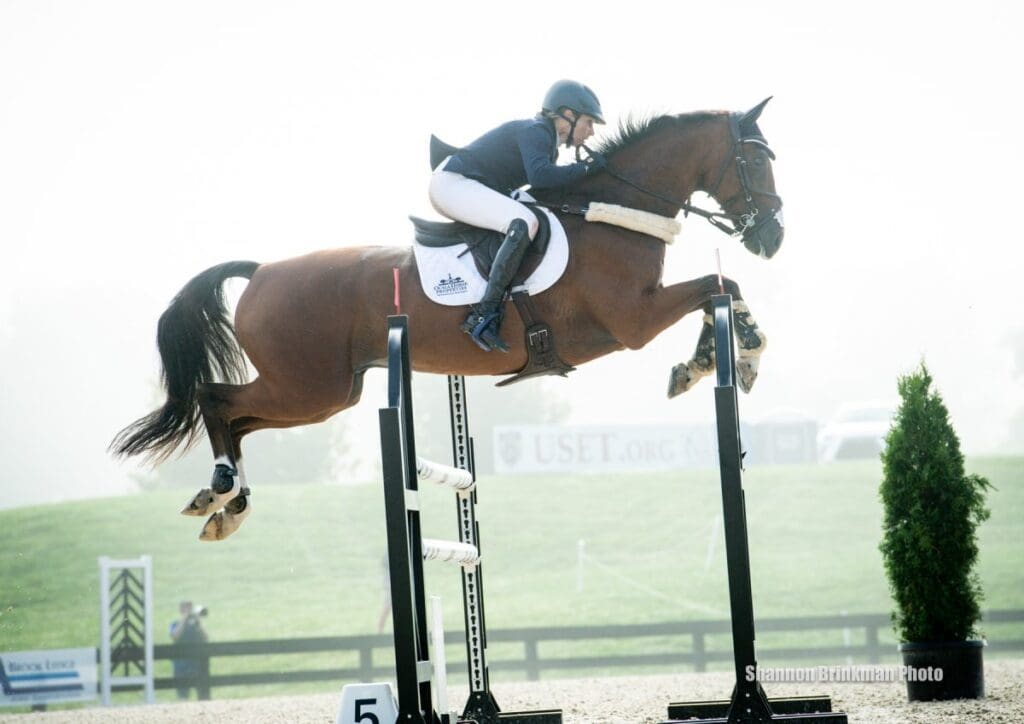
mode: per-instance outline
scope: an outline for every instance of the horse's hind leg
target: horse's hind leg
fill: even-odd
[[[242,436],[235,431],[232,424],[231,441],[231,455],[230,460],[235,470],[233,494],[226,498],[221,510],[214,511],[207,520],[198,539],[205,541],[217,541],[225,539],[237,530],[245,519],[251,513],[252,507],[250,500],[251,491],[246,482],[240,444]],[[215,467],[215,480],[221,468],[219,462]]]
[[[199,388],[199,406],[215,458],[215,466],[209,487],[202,488],[186,505],[181,512],[186,515],[203,516],[220,511],[231,501],[241,494],[247,494],[248,490],[243,490],[243,481],[239,471],[240,452],[230,432],[230,420],[225,413],[233,392],[240,390],[239,386],[222,384],[205,383]]]
[[[204,526],[200,536],[200,540],[213,541],[222,540],[235,532],[251,511],[250,491],[245,481],[242,465],[241,440],[248,433],[265,428],[285,428],[320,422],[353,405],[359,400],[363,373],[354,373],[340,368],[325,377],[323,385],[299,387],[293,383],[283,386],[269,382],[263,376],[243,386],[207,385],[206,406],[203,410],[218,466],[214,472],[215,483],[220,472],[221,456],[227,456],[226,466],[237,472],[238,485],[234,485],[235,494],[224,497],[222,509],[214,511]]]

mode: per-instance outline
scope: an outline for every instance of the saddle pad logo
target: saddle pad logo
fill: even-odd
[[[427,298],[435,303],[448,306],[462,306],[479,302],[483,296],[488,283],[480,274],[466,243],[461,242],[450,246],[440,247],[427,247],[418,243],[413,244],[417,272],[422,289]],[[554,214],[545,210],[551,225],[552,236],[546,254],[539,265],[523,283],[523,287],[532,295],[536,296],[556,283],[567,267],[569,255],[568,242],[563,228]]]
[[[454,294],[460,294],[466,292],[468,288],[468,283],[460,276],[453,277],[450,273],[446,278],[441,280],[432,288],[437,296],[446,296]]]

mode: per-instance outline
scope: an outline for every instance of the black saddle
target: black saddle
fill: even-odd
[[[414,237],[417,243],[430,247],[444,247],[465,243],[472,254],[477,268],[484,278],[488,279],[493,260],[504,238],[502,233],[470,225],[463,222],[444,222],[432,221],[410,216],[414,229]],[[532,242],[512,283],[521,284],[536,269],[547,250],[550,239],[550,226],[548,216],[535,205],[527,203],[527,207],[534,213],[539,223],[538,232]],[[430,146],[430,166],[435,169],[446,158],[458,150],[431,135]]]
[[[476,267],[484,278],[488,279],[494,258],[506,236],[499,232],[474,226],[461,222],[437,222],[410,216],[414,229],[414,237],[417,243],[430,247],[446,247],[464,243],[468,247],[467,251],[472,254]],[[539,223],[538,232],[528,248],[521,265],[513,280],[513,284],[519,284],[529,277],[538,266],[547,250],[550,239],[550,224],[547,215],[533,204],[526,204],[535,215]]]

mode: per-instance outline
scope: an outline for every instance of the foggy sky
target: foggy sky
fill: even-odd
[[[105,452],[113,433],[157,403],[156,319],[183,283],[210,265],[233,259],[275,260],[329,246],[411,243],[407,213],[434,216],[426,200],[428,135],[463,144],[503,120],[532,116],[551,81],[572,76],[596,88],[610,122],[627,113],[746,108],[774,94],[760,124],[776,152],[776,186],[785,200],[786,242],[775,260],[760,261],[695,217],[666,256],[667,283],[711,273],[716,247],[770,340],[758,386],[740,405],[749,420],[788,407],[825,421],[842,402],[894,398],[896,377],[926,358],[968,452],[990,453],[1021,446],[1006,426],[1024,407],[1018,281],[1021,240],[1016,218],[1021,196],[1019,5],[984,1],[967,4],[821,3],[590,3],[570,6],[583,14],[566,20],[566,5],[520,3],[498,17],[488,4],[370,4],[354,16],[339,2],[7,2],[0,3],[0,233],[5,271],[0,289],[0,506],[132,489],[127,476],[136,465],[114,463]],[[638,352],[621,352],[544,386],[572,403],[571,422],[697,422],[712,415],[711,381],[671,403],[665,399],[668,370],[691,354],[700,320],[693,316]],[[371,447],[384,376],[375,374],[355,415]]]

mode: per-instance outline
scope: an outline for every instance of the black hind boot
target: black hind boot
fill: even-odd
[[[528,225],[524,220],[517,218],[511,222],[505,237],[494,260],[485,292],[480,302],[472,306],[472,310],[462,324],[461,329],[469,335],[477,345],[487,352],[496,349],[507,353],[510,349],[499,336],[503,304],[506,291],[513,279],[531,242]]]

